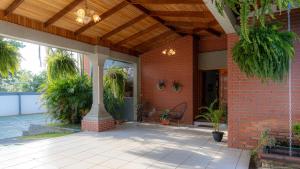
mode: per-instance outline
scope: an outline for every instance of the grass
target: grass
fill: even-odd
[[[81,125],[79,124],[72,124],[58,123],[51,123],[49,124],[48,125],[48,126],[53,127],[67,128],[79,130],[81,129]]]
[[[71,134],[73,133],[71,132],[62,132],[60,133],[56,132],[56,133],[54,132],[52,133],[46,133],[34,135],[28,136],[22,136],[21,139],[24,140],[36,140],[43,139],[54,138],[64,136]]]

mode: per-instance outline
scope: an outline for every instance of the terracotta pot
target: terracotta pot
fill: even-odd
[[[170,121],[165,119],[164,120],[160,120],[160,123],[163,125],[169,125]]]

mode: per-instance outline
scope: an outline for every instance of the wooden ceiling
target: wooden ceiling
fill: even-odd
[[[91,22],[86,25],[79,24],[75,20],[75,11],[80,8],[84,8],[85,0],[0,0],[0,19],[23,25],[24,26],[29,25],[18,23],[24,18],[36,25],[30,27],[35,28],[38,24],[42,25],[37,29],[48,32],[53,32],[54,28],[57,35],[62,35],[61,31],[66,31],[67,37],[93,44],[97,43],[111,48],[120,51],[137,54],[143,53],[160,45],[176,39],[182,36],[189,35],[194,35],[202,37],[207,36],[219,36],[225,33],[201,0],[87,0],[88,8],[94,10],[101,16],[101,20],[97,23]]]

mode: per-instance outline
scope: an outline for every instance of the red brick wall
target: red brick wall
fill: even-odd
[[[214,37],[200,38],[199,47],[200,45],[199,51],[200,49],[200,53],[216,51],[220,51],[228,49],[227,48],[227,43],[226,36],[218,37],[216,37],[212,36]]]
[[[176,49],[176,56],[166,56],[161,54],[162,50],[169,47],[168,45],[153,50],[148,52],[141,55],[141,93],[143,102],[147,101],[154,105],[157,109],[161,110],[165,109],[169,109],[180,103],[184,102],[188,102],[188,107],[186,112],[184,116],[184,122],[189,123],[193,123],[193,39],[190,35],[179,39],[172,43],[171,43],[170,47]],[[179,81],[183,85],[183,89],[180,93],[176,93],[172,91],[171,86],[173,80]],[[159,80],[167,80],[167,86],[165,90],[161,91],[157,90],[156,85]]]
[[[286,81],[280,84],[276,83],[262,84],[258,79],[248,79],[244,74],[240,72],[239,68],[233,63],[231,50],[238,38],[235,34],[231,34],[227,36],[228,60],[228,106],[229,110],[228,115],[228,127],[229,137],[228,144],[230,147],[247,148],[253,148],[257,143],[257,141],[262,130],[269,128],[274,131],[280,132],[284,132],[288,131],[288,86]],[[292,81],[293,85],[292,89],[293,95],[292,94],[293,104],[293,120],[300,122],[300,103],[299,105],[300,97],[300,46],[299,42],[295,44],[296,48],[296,58],[293,64],[292,74]],[[298,10],[296,15],[294,10],[292,20],[292,29],[297,32],[298,36],[300,33],[300,14]],[[277,18],[283,21],[286,21],[286,14]]]
[[[83,69],[85,73],[89,76],[91,76],[91,67],[90,62],[88,56],[85,56],[84,54],[83,59]]]

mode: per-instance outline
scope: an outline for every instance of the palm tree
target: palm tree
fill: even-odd
[[[75,61],[72,57],[71,53],[67,51],[60,49],[56,49],[48,48],[47,52],[48,56],[47,63],[47,69],[48,79],[51,80],[59,79],[65,77],[75,75],[78,73],[78,69],[76,65]]]
[[[21,56],[18,49],[18,46],[14,45],[13,44],[3,40],[4,39],[0,39],[0,76],[5,77],[6,77],[10,74],[14,74],[17,70],[19,68]]]

